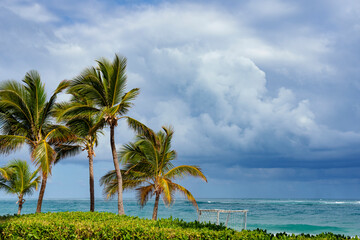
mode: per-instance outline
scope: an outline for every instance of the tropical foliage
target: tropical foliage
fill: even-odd
[[[0,188],[11,194],[15,194],[19,197],[17,202],[19,206],[18,209],[18,215],[21,215],[21,210],[25,201],[24,196],[32,194],[34,190],[38,190],[38,185],[40,182],[40,176],[37,176],[38,171],[31,172],[29,166],[26,161],[18,160],[12,160],[4,167],[0,169]]]
[[[171,127],[164,126],[162,130],[155,134],[150,128],[145,132],[138,128],[138,134],[136,141],[125,145],[120,152],[120,159],[125,166],[122,171],[123,175],[123,189],[136,189],[139,202],[141,206],[145,205],[151,196],[155,195],[155,202],[152,219],[156,221],[160,196],[162,196],[163,202],[168,206],[174,201],[174,192],[180,192],[197,207],[196,201],[192,194],[184,187],[174,182],[174,180],[188,175],[201,178],[205,181],[208,181],[198,166],[183,165],[175,167],[172,161],[176,159],[176,151],[171,149],[171,142],[174,131]],[[114,171],[110,171],[100,179],[102,185],[104,185],[104,191],[109,198],[117,192],[117,183]]]
[[[41,81],[39,73],[35,71],[31,71],[26,74],[22,84],[12,80],[5,81],[0,84],[0,128],[3,135],[0,135],[0,153],[8,153],[20,149],[25,143],[29,146],[31,154],[31,159],[41,172],[42,180],[36,212],[41,212],[41,208],[46,186],[48,176],[51,175],[52,167],[57,158],[68,155],[70,149],[69,144],[73,137],[65,126],[52,124],[52,119],[54,112],[54,105],[58,94],[68,86],[68,81],[62,81],[55,90],[51,97],[47,100],[44,84]]]
[[[133,101],[139,93],[139,89],[135,88],[127,92],[125,92],[127,80],[126,72],[127,58],[116,55],[112,62],[104,58],[97,61],[98,66],[85,69],[81,74],[71,81],[69,92],[82,96],[94,103],[94,106],[84,105],[78,105],[73,107],[64,113],[64,116],[88,116],[88,114],[93,114],[100,115],[104,121],[110,128],[110,142],[117,181],[118,207],[118,214],[124,214],[122,190],[122,178],[118,161],[115,143],[115,128],[118,124],[118,120],[123,117],[130,109]]]
[[[113,213],[89,212],[62,212],[58,213],[34,214],[29,215],[0,217],[0,239],[151,239],[155,240],[170,239],[207,239],[211,240],[216,239],[252,239],[275,240],[279,239],[286,240],[304,240],[308,239],[321,240],[334,240],[351,239],[358,240],[358,237],[350,237],[328,233],[322,233],[317,235],[303,234],[298,235],[282,233],[272,234],[260,229],[252,230],[244,230],[240,232],[232,230],[220,225],[206,223],[192,222],[187,222],[177,219],[162,219],[155,221],[128,216],[119,216]]]
[[[72,109],[78,107],[87,106],[90,108],[94,106],[91,101],[81,96],[75,94],[74,92],[70,101],[59,104],[57,104],[57,116],[58,120],[64,122],[66,125],[76,137],[75,143],[82,147],[82,151],[87,151],[87,155],[89,162],[89,175],[90,197],[90,210],[92,213],[95,209],[94,181],[93,159],[95,155],[94,148],[97,146],[99,134],[103,134],[101,130],[104,124],[103,118],[99,118],[99,114],[87,113],[89,114],[80,114],[72,116],[65,114]]]

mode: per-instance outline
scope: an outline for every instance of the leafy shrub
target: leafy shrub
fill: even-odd
[[[271,234],[259,229],[251,231],[249,230],[244,230],[240,232],[221,226],[208,223],[190,222],[172,218],[155,221],[128,216],[119,216],[113,213],[95,212],[63,212],[59,213],[51,213],[33,214],[18,216],[0,216],[0,238],[3,239],[265,239],[320,239],[328,239],[330,240],[345,239],[349,238],[342,235],[337,235],[330,233],[325,233],[314,236],[306,235],[289,235],[285,233]]]

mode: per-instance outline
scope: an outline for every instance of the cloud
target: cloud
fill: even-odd
[[[293,35],[293,41],[283,41],[281,48],[261,37],[242,22],[211,6],[207,8],[196,4],[184,4],[163,4],[158,7],[146,6],[136,9],[128,10],[128,14],[123,15],[125,8],[119,7],[108,11],[118,15],[102,12],[97,16],[95,21],[63,25],[53,31],[54,37],[51,32],[40,49],[50,55],[57,66],[56,72],[52,72],[50,78],[70,78],[81,71],[84,67],[94,64],[93,59],[103,56],[112,58],[114,52],[120,52],[129,57],[129,76],[133,76],[141,86],[143,96],[138,110],[134,110],[136,115],[158,128],[163,124],[173,124],[177,133],[176,141],[185,155],[203,154],[205,149],[211,154],[219,154],[224,150],[266,153],[271,152],[299,157],[304,157],[314,148],[338,147],[342,145],[334,140],[340,136],[346,143],[358,142],[358,133],[344,133],[329,129],[316,121],[316,115],[311,109],[311,102],[306,99],[299,99],[290,88],[281,87],[274,93],[269,93],[265,72],[260,69],[256,63],[283,66],[297,66],[302,71],[317,71],[314,65],[321,71],[327,65],[314,63],[329,51],[325,39],[313,37],[311,31],[301,31],[301,35]],[[266,14],[283,16],[296,13],[296,7],[274,0],[273,8]],[[249,3],[248,8],[256,9],[258,3]],[[141,109],[147,109],[144,114],[139,113]],[[137,87],[134,83],[130,83],[130,87]]]
[[[221,156],[223,151],[240,152],[244,153],[255,152],[260,156],[268,153],[277,154],[297,159],[318,159],[324,157],[335,157],[334,151],[339,150],[338,156],[349,150],[341,150],[345,146],[355,144],[360,141],[359,133],[352,132],[342,132],[330,129],[318,123],[314,114],[310,107],[310,101],[305,99],[298,101],[292,90],[281,87],[275,97],[270,97],[267,93],[265,73],[258,68],[250,59],[242,57],[227,51],[212,51],[194,54],[194,49],[156,49],[153,65],[162,67],[165,71],[158,71],[156,67],[152,72],[161,72],[156,79],[167,80],[163,89],[167,89],[165,96],[172,98],[170,100],[160,101],[154,107],[155,113],[150,121],[153,126],[160,127],[159,123],[168,122],[174,125],[176,129],[181,129],[176,134],[175,140],[181,151],[187,155],[214,155]],[[190,78],[175,78],[172,76],[181,76],[183,73]],[[329,152],[324,150],[319,153],[318,149],[333,149]],[[174,70],[173,66],[184,66]],[[162,59],[159,64],[156,59]]]
[[[5,1],[2,5],[9,9],[10,10],[15,14],[26,20],[34,21],[35,22],[42,23],[53,22],[58,20],[58,18],[44,7],[45,6],[38,4],[40,3],[31,3],[27,1]]]
[[[254,18],[272,20],[286,16],[291,15],[297,12],[298,11],[298,7],[293,3],[291,4],[288,2],[276,0],[262,1],[257,0],[255,1],[250,1],[246,4],[246,8],[245,12],[247,12],[249,17]]]

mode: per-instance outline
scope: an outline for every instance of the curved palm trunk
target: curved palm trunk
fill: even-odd
[[[93,212],[94,212],[95,207],[94,190],[94,181],[93,164],[93,150],[91,149],[88,150],[89,166],[89,176],[90,194],[90,211]]]
[[[124,210],[123,201],[122,182],[122,178],[121,174],[118,160],[117,156],[115,143],[114,136],[114,131],[115,125],[111,124],[110,127],[110,140],[113,158],[114,165],[116,173],[118,185],[118,213],[119,215],[123,215],[125,214]]]
[[[42,203],[45,191],[47,180],[47,174],[44,174],[43,172],[42,177],[42,181],[40,190],[38,199],[36,213],[41,213],[41,211]]]
[[[158,193],[156,193],[156,195],[154,207],[153,211],[152,220],[157,220],[158,207],[160,194]]]
[[[22,193],[19,197],[18,203],[19,205],[18,209],[18,213],[16,214],[20,215],[21,213],[21,209],[22,211],[23,203],[26,201],[23,199],[23,195]]]

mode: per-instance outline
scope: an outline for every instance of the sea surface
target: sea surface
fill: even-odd
[[[331,232],[348,236],[360,236],[360,200],[289,200],[267,199],[198,199],[199,209],[248,210],[247,217],[247,229],[265,229],[270,233],[284,232],[297,234],[301,233],[318,234],[324,232]],[[178,198],[171,207],[167,209],[162,203],[159,207],[158,218],[165,218],[172,217],[191,221],[198,220],[198,215],[196,210],[190,202]],[[44,200],[42,208],[42,212],[85,211],[89,211],[89,200]],[[143,208],[139,206],[136,200],[125,199],[124,202],[126,214],[143,218],[152,218],[153,201],[149,201],[147,205]],[[95,207],[96,211],[103,212],[117,212],[117,201],[113,200],[96,200]],[[13,214],[17,213],[17,207],[16,200],[0,200],[0,215]],[[27,200],[24,205],[22,213],[35,213],[37,200]],[[243,215],[240,215],[234,218],[235,214],[232,214],[228,222],[229,227],[237,228],[242,225]],[[227,215],[221,215],[219,220],[226,221]],[[216,221],[216,216],[211,219]]]

